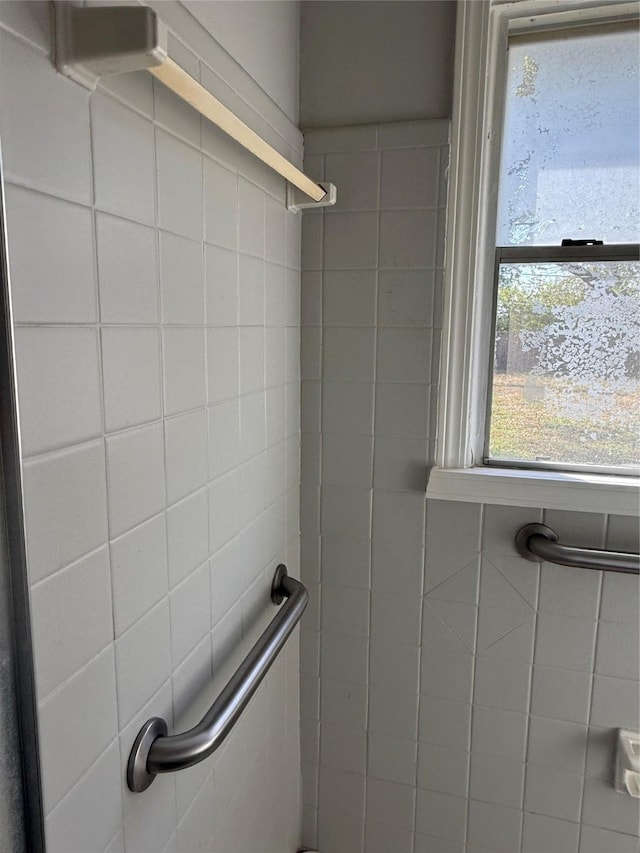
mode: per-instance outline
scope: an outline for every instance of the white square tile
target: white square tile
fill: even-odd
[[[329,679],[323,682],[320,699],[321,705],[321,714],[323,721],[330,723],[342,723],[350,728],[364,730],[367,724],[367,709],[368,693],[366,685],[360,685]]]
[[[414,440],[382,436],[376,439],[376,447],[373,476],[373,481],[375,489],[407,491],[424,494],[426,490],[427,474],[427,443],[423,440]]]
[[[235,250],[238,244],[238,201],[237,178],[235,174],[209,159],[204,159],[205,238],[207,242]]]
[[[239,249],[242,253],[264,259],[265,253],[265,217],[264,194],[258,187],[242,178],[238,179],[238,217]]]
[[[419,747],[418,770],[417,783],[418,787],[456,796],[466,797],[469,777],[469,753],[465,750],[453,749],[425,743],[420,743]]]
[[[107,470],[109,505],[109,524],[111,536],[116,536],[158,513],[165,505],[164,448],[162,425],[156,424],[109,437],[107,441]]]
[[[45,808],[50,811],[99,756],[117,734],[116,687],[113,648],[110,646],[39,706],[40,753],[42,765]],[[68,748],[72,742],[73,749]]]
[[[380,246],[379,259],[380,267],[386,269],[433,268],[437,265],[436,250],[436,236],[437,216],[435,211],[416,211],[404,211],[384,212],[380,214]]]
[[[580,840],[580,853],[601,853],[605,850],[609,853],[636,853],[637,849],[637,836],[622,834],[599,828],[584,825],[581,827]]]
[[[379,165],[378,161],[379,156],[377,151],[356,151],[358,152],[330,153],[325,155],[325,179],[339,187],[340,191],[335,210],[375,210],[378,205]]]
[[[370,668],[369,677],[371,684],[388,688],[407,691],[418,688],[419,656],[419,649],[413,646],[390,642],[386,640],[370,639]]]
[[[271,388],[279,386],[285,383],[286,357],[286,334],[284,329],[280,328],[265,328],[265,353],[266,387]]]
[[[156,130],[157,173],[158,187],[158,221],[162,228],[195,240],[202,240],[204,211],[203,202],[203,163],[201,153],[190,146],[162,131]]]
[[[206,330],[207,351],[208,404],[217,403],[237,396],[239,391],[239,332],[237,328],[218,328]]]
[[[561,850],[567,853],[577,853],[580,828],[578,824],[560,820],[542,815],[525,813],[524,818],[522,846],[523,853],[538,853],[542,850]],[[603,847],[602,850],[610,848]]]
[[[171,415],[206,405],[205,357],[204,332],[201,328],[184,327],[172,327],[163,329],[164,402],[165,414]]]
[[[245,327],[239,329],[239,337],[240,393],[244,394],[264,389],[265,385],[265,329],[257,327]]]
[[[157,328],[102,328],[101,333],[105,412],[105,427],[107,432],[126,428],[157,419],[161,416],[160,338]]]
[[[413,829],[414,815],[414,789],[412,785],[404,785],[388,781],[369,778],[367,782],[367,790],[366,813],[368,822],[374,824],[385,824],[410,831]]]
[[[378,294],[378,323],[383,326],[415,327],[413,326],[435,326],[433,312],[434,290],[434,272],[425,270],[384,270],[379,273]]]
[[[483,549],[489,554],[499,554],[513,556],[518,556],[515,546],[515,533],[525,524],[542,520],[542,511],[525,507],[509,507],[493,505],[487,505],[484,512],[483,525]],[[582,571],[583,576],[589,573]]]
[[[351,638],[349,644],[345,646],[344,638],[340,635],[324,634],[321,638],[321,678],[332,678],[357,684],[366,684],[368,680],[368,643],[366,638],[356,637]]]
[[[371,600],[371,637],[397,643],[419,646],[421,610],[420,601],[411,596],[397,596],[379,592],[374,588]]]
[[[148,117],[153,119],[153,80],[146,70],[122,74],[104,75],[98,82],[98,88],[106,91]]]
[[[205,408],[197,411],[165,420],[165,437],[167,500],[171,504],[201,487],[207,482],[208,449],[207,418]]]
[[[429,408],[430,386],[426,385],[379,382],[376,387],[375,418],[375,431],[377,436],[386,436],[410,439],[427,439],[429,429]]]
[[[417,745],[414,740],[380,735],[369,731],[368,738],[368,775],[373,778],[384,779],[395,782],[413,785],[416,777],[417,755]]]
[[[263,326],[265,322],[265,282],[264,263],[262,259],[244,255],[239,255],[238,283],[239,301],[239,324],[245,326]]]
[[[236,470],[214,481],[209,487],[209,551],[212,555],[224,544],[239,532],[239,497],[240,491],[239,476]]]
[[[367,736],[365,730],[359,731],[348,729],[340,725],[324,723],[321,726],[321,742],[320,761],[322,766],[357,774],[363,776],[365,772]]]
[[[602,597],[600,617],[604,621],[624,622],[637,626],[640,620],[640,614],[637,604],[640,593],[640,578],[629,575],[625,575],[618,573],[605,572],[603,576]]]
[[[169,586],[171,588],[182,581],[197,567],[201,565],[208,555],[208,503],[207,490],[202,490],[171,507],[167,512],[167,539]]]
[[[132,625],[167,593],[168,585],[167,564],[166,521],[163,513],[111,542],[110,547],[112,583],[113,593],[113,620],[116,637],[120,635]]]
[[[416,807],[416,830],[421,833],[429,833],[437,838],[441,838],[456,842],[463,842],[465,837],[467,804],[465,799],[436,792],[418,789]]]
[[[531,713],[558,719],[582,723],[586,723],[588,718],[591,683],[591,677],[589,673],[546,666],[544,667],[535,665],[534,670],[532,688]]]
[[[402,829],[383,823],[365,823],[365,839],[366,849],[368,853],[385,853],[389,850],[393,850],[397,853],[413,853],[414,835],[407,829]]]
[[[377,686],[372,684],[369,689],[369,712],[368,727],[369,731],[388,736],[415,740],[418,718],[418,698],[414,692],[404,692]]]
[[[531,666],[521,663],[483,657],[478,657],[476,663],[474,687],[474,703],[486,707],[501,708],[505,710],[528,712],[531,674]]]
[[[206,324],[212,326],[235,326],[238,322],[238,257],[235,252],[206,244],[205,250],[206,312]]]
[[[322,288],[322,273],[315,271],[310,271],[301,273],[301,326],[316,326],[322,324],[322,301],[323,297]]]
[[[265,321],[267,326],[280,327],[286,325],[289,309],[288,300],[289,294],[287,288],[287,271],[284,267],[266,262],[265,267]]]
[[[324,330],[323,343],[323,368],[325,380],[358,381],[369,382],[373,381],[375,368],[375,333],[373,329],[352,328],[328,328]]]
[[[382,328],[378,331],[377,352],[377,381],[385,381],[407,383],[415,382],[424,384],[430,382],[431,368],[432,332],[428,329],[404,329]]]
[[[373,430],[373,383],[361,383],[325,381],[322,386],[322,419],[323,431],[327,433],[338,433],[372,435]],[[303,390],[303,418],[304,416],[304,388]]]
[[[471,705],[466,703],[437,698],[429,696],[420,696],[420,714],[418,734],[420,741],[426,742],[443,747],[450,747],[469,751],[470,745],[471,721]]]
[[[209,573],[208,563],[205,563],[178,586],[173,589],[170,595],[172,662],[174,669],[184,658],[208,633],[210,629],[210,606]]]
[[[584,783],[585,788],[581,820],[585,824],[637,836],[640,834],[640,812],[634,798],[619,795],[612,785],[610,779],[604,780],[585,778]]]
[[[262,452],[265,448],[266,437],[265,428],[265,394],[260,392],[241,397],[239,403],[239,418],[240,432],[239,455],[240,461],[245,461]]]
[[[266,471],[264,453],[253,458],[239,468],[239,523],[241,528],[258,519],[265,507],[266,493]],[[259,566],[264,558],[259,558]]]
[[[90,849],[104,849],[116,835],[122,824],[121,770],[119,745],[115,741],[91,767],[83,778],[46,818],[46,836],[49,849],[75,853],[82,853]]]
[[[585,571],[581,569],[543,563],[541,567],[539,609],[541,613],[555,613],[563,617],[567,616],[587,620],[597,620],[598,611],[600,584],[600,578],[597,573]]]
[[[113,638],[113,629],[111,611],[111,589],[107,549],[103,549],[55,574],[33,588],[31,593],[32,631],[39,699],[44,698],[89,660],[108,645]]]
[[[323,584],[322,589],[322,600],[321,627],[322,631],[328,634],[338,634],[346,636],[354,636],[367,637],[369,633],[369,594],[366,590],[335,586],[330,584]]]
[[[507,759],[489,755],[473,753],[471,757],[471,770],[469,796],[474,800],[520,809],[522,805],[525,769],[525,763],[511,759]]]
[[[25,456],[69,445],[98,436],[102,431],[98,345],[95,329],[21,327],[16,330],[15,337],[22,447]]]
[[[157,323],[159,317],[157,260],[156,255],[156,235],[154,230],[123,219],[100,213],[96,214],[96,234],[98,258],[98,272],[100,299],[100,318],[103,323]]]
[[[203,248],[201,243],[178,236],[168,232],[160,232],[160,262],[161,278],[162,322],[168,324],[198,325],[204,323],[204,283]]]
[[[213,479],[235,467],[238,463],[239,455],[240,428],[239,415],[239,404],[237,400],[232,400],[210,407],[208,411],[208,442],[209,464],[209,478]]]
[[[97,92],[92,96],[91,105],[93,140],[94,184],[95,202],[99,209],[118,214],[134,220],[148,224],[155,224],[155,159],[153,127],[152,123],[101,92]]]
[[[23,467],[27,547],[30,580],[33,584],[60,567],[106,543],[107,531],[105,458],[103,442],[95,442],[69,451],[25,463]]]
[[[116,671],[119,727],[122,728],[139,710],[170,675],[171,664],[169,602],[165,599],[137,622],[116,641]]]
[[[640,674],[640,632],[638,624],[632,624],[600,622],[598,626],[598,634],[595,667],[595,671],[604,675],[637,680]]]
[[[587,727],[579,724],[535,716],[531,716],[529,727],[528,758],[530,762],[559,770],[576,773],[583,773],[587,744]]]
[[[364,213],[337,213],[324,217],[324,268],[331,270],[376,269],[378,257],[378,214],[371,212]],[[303,242],[303,254],[306,247]]]
[[[424,649],[422,655],[421,689],[423,693],[428,690],[429,694],[440,699],[451,699],[457,702],[469,702],[471,698],[471,675],[473,667],[473,659],[471,655],[440,649]]]
[[[320,810],[339,814],[358,819],[363,819],[365,802],[364,791],[364,776],[325,767],[321,767],[319,779],[319,802]]]
[[[535,765],[529,763],[527,767],[525,799],[525,810],[536,813],[576,822],[580,820],[580,814],[582,799],[583,778],[581,774],[574,774]]]
[[[492,755],[498,757],[523,762],[525,758],[527,715],[523,714],[496,709],[487,709],[479,707],[474,707],[472,727],[472,749],[473,753]]]
[[[376,322],[376,308],[377,286],[375,270],[357,270],[355,271],[328,271],[323,274],[322,293],[322,314],[324,324],[332,326],[374,326]]]
[[[265,258],[269,261],[280,264],[285,264],[285,217],[288,215],[282,204],[273,200],[269,196],[265,196]]]
[[[560,666],[590,672],[593,668],[595,641],[597,623],[593,621],[579,620],[560,615],[540,613],[537,620],[537,636],[535,650],[535,664]]]
[[[637,682],[629,680],[609,677],[596,674],[593,679],[593,693],[590,722],[594,725],[612,727],[621,727],[634,729],[640,727],[640,699]]]
[[[325,850],[345,851],[343,853],[363,853],[364,835],[364,821],[360,818],[355,818],[325,810],[318,810],[318,826],[317,835],[319,848]]]
[[[500,853],[511,853],[519,848],[521,831],[521,810],[496,805],[471,801],[469,805],[468,844]]]
[[[53,72],[48,53],[35,50],[3,31],[0,38],[0,73],[3,79],[12,81],[12,86],[3,86],[0,98],[0,106],[4,164],[6,169],[5,178],[38,187],[50,194],[79,201],[86,204],[91,204],[91,149],[88,105],[90,96],[85,89]],[[33,132],[36,121],[41,132]]]
[[[304,270],[321,270],[323,267],[323,222],[324,220],[322,216],[303,216],[301,223],[301,253]]]
[[[97,318],[91,213],[88,209],[20,188],[8,185],[6,189],[7,223],[12,291],[13,316],[15,323],[78,322],[93,323]]]
[[[328,433],[323,436],[322,473],[323,483],[330,485],[340,485],[370,488],[372,481],[373,451],[373,436],[351,435]]]
[[[434,207],[438,204],[439,162],[439,152],[437,148],[422,148],[410,149],[385,150],[381,156],[381,197],[380,202],[382,210]]]

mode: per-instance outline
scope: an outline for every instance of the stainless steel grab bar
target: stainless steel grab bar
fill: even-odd
[[[287,598],[284,605],[259,638],[206,714],[198,724],[186,732],[169,736],[166,722],[157,716],[148,720],[139,731],[129,757],[127,769],[127,785],[132,792],[142,792],[150,786],[157,774],[172,772],[193,766],[208,757],[221,745],[255,692],[302,615],[308,603],[308,591],[302,583],[288,576],[286,567],[281,564],[276,569],[271,590],[271,600],[277,605]]]
[[[541,560],[567,566],[640,575],[640,554],[581,548],[560,544],[558,535],[550,528],[543,524],[532,523],[521,528],[516,535],[516,547],[520,555],[526,559],[537,562]]]

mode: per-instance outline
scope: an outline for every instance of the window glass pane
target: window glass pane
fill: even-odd
[[[490,458],[567,463],[576,465],[637,466],[640,462],[640,261],[573,262],[569,263],[502,263],[499,270],[489,454]]]
[[[639,117],[640,111],[638,30],[616,28],[510,38],[497,224],[497,245],[559,245],[562,239],[599,239],[609,243],[639,243],[640,223]]]

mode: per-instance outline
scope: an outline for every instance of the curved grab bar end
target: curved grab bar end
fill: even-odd
[[[147,768],[147,759],[152,746],[157,738],[168,734],[168,728],[166,722],[161,718],[152,716],[142,727],[138,733],[130,754],[127,766],[127,785],[132,792],[137,793],[145,791],[153,782],[157,774],[149,772]]]
[[[559,537],[553,530],[546,525],[538,523],[533,523],[523,526],[517,533],[515,542],[517,551],[521,557],[530,561],[537,562],[542,562],[541,558],[532,551],[529,546],[529,541],[532,536],[542,536],[552,542],[557,542]]]
[[[271,599],[274,605],[280,605],[284,599],[288,594],[282,589],[282,585],[285,578],[288,577],[288,572],[286,566],[283,564],[279,564],[276,569],[271,586]]]

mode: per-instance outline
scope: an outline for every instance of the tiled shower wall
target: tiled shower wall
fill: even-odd
[[[49,3],[1,3],[0,8],[0,117],[5,172],[31,594],[48,853],[295,852],[298,842],[298,648],[293,638],[219,754],[194,768],[158,778],[147,792],[133,796],[124,785],[125,762],[139,726],[152,715],[165,716],[171,730],[184,730],[200,718],[274,610],[267,595],[275,565],[284,559],[298,573],[300,218],[285,212],[284,182],[261,167],[145,73],[119,77],[92,93],[56,74],[49,59]],[[176,4],[165,3],[162,17],[185,24],[184,39],[200,56],[172,37],[169,54],[271,137],[284,154],[300,158],[301,135],[227,56],[235,92],[207,64],[212,39]]]
[[[638,579],[528,562],[516,555],[512,538],[523,523],[545,520],[568,542],[637,551],[639,522],[633,518],[425,500],[425,480],[433,449],[441,313],[447,122],[430,121],[309,132],[305,137],[307,171],[339,185],[339,207],[304,217],[302,293],[302,576],[312,591],[313,610],[303,625],[301,669],[304,842],[326,853],[631,853],[637,849],[638,802],[614,792],[611,783],[614,728],[639,726]]]

